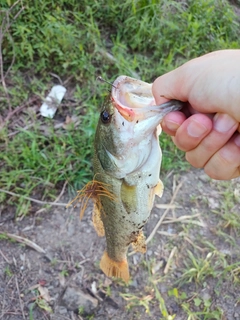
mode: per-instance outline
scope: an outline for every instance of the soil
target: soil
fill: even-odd
[[[174,319],[163,317],[163,309],[157,294],[157,289],[163,298],[169,316],[176,314],[175,319],[182,320],[189,319],[182,305],[184,301],[192,311],[204,311],[204,307],[192,304],[196,296],[212,302],[208,310],[223,310],[222,318],[216,316],[208,319],[224,319],[233,320],[240,319],[240,300],[239,273],[229,274],[218,273],[217,263],[221,263],[221,253],[224,261],[230,265],[236,263],[235,269],[239,268],[237,264],[240,260],[240,238],[236,228],[226,225],[220,214],[226,201],[223,194],[224,184],[211,180],[200,170],[189,170],[189,172],[165,176],[163,180],[165,187],[164,196],[160,199],[156,199],[156,204],[169,204],[178,183],[183,182],[174,201],[176,208],[169,211],[148,247],[146,254],[135,254],[128,257],[132,282],[127,286],[119,280],[108,279],[99,269],[99,262],[105,246],[105,239],[97,236],[91,220],[92,205],[90,204],[82,220],[79,219],[79,207],[66,209],[62,207],[53,207],[37,215],[33,214],[19,221],[12,220],[11,209],[0,216],[0,231],[20,236],[33,242],[42,248],[46,253],[40,253],[29,246],[7,239],[0,239],[0,319],[8,320],[33,319],[39,320],[46,319],[58,320],[85,319],[145,319]],[[198,274],[199,278],[184,276],[184,272],[192,268],[189,264],[189,250],[200,261],[204,261],[209,253],[218,252],[217,259],[209,257],[211,268],[206,272],[206,276]],[[144,229],[146,236],[150,234],[165,211],[155,206]],[[69,287],[77,294],[81,291],[84,307],[80,311],[72,307],[65,294]],[[240,213],[239,192],[239,179],[234,179],[230,186],[236,194],[234,212]],[[178,287],[178,292],[186,294],[182,300],[174,298],[168,291]],[[175,252],[168,270],[165,269],[171,252]],[[71,199],[66,193],[60,200],[66,203]],[[185,222],[176,222],[176,218],[190,216]],[[199,316],[190,319],[205,319],[204,316]],[[171,224],[169,218],[175,219]]]

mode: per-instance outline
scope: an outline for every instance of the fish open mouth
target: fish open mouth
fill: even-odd
[[[148,113],[150,116],[154,113],[161,113],[163,118],[166,114],[172,111],[179,110],[182,108],[183,104],[182,102],[174,100],[170,100],[170,101],[159,106],[156,106],[155,100],[152,94],[152,84],[147,83],[143,81],[126,76],[120,76],[113,82],[112,93],[112,100],[114,105],[122,116],[129,122],[143,117],[146,118]]]

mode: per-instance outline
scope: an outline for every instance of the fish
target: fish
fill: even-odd
[[[152,92],[152,84],[126,76],[122,75],[113,82],[110,95],[104,103],[100,113],[95,135],[93,160],[94,178],[85,188],[81,195],[85,195],[81,211],[82,216],[88,199],[92,198],[94,203],[92,219],[94,227],[98,235],[106,237],[106,248],[100,262],[100,268],[106,276],[120,278],[127,283],[130,278],[127,256],[128,249],[131,244],[134,251],[143,253],[147,252],[143,228],[149,217],[154,203],[155,195],[161,197],[163,192],[163,184],[159,178],[162,154],[159,144],[159,136],[161,132],[160,122],[167,113],[182,109],[183,103],[173,99],[157,107]]]

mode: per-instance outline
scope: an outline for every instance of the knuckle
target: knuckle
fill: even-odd
[[[211,158],[204,168],[205,173],[211,178],[217,180],[228,180],[232,178],[233,173],[236,169],[233,163],[221,155],[219,151],[213,156],[215,157]]]

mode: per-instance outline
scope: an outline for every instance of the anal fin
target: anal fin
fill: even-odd
[[[145,237],[142,230],[141,229],[135,241],[133,242],[132,243],[133,250],[137,252],[144,253],[146,252],[146,246]]]
[[[112,260],[108,255],[106,251],[104,251],[104,253],[100,262],[100,267],[106,276],[111,277],[115,277],[120,278],[127,283],[129,282],[129,277],[130,279],[129,272],[128,263],[126,259],[120,262]]]
[[[101,212],[98,207],[96,203],[95,202],[93,209],[92,216],[92,220],[94,227],[94,228],[96,232],[99,237],[103,237],[105,235],[105,231],[103,223],[101,217]]]

